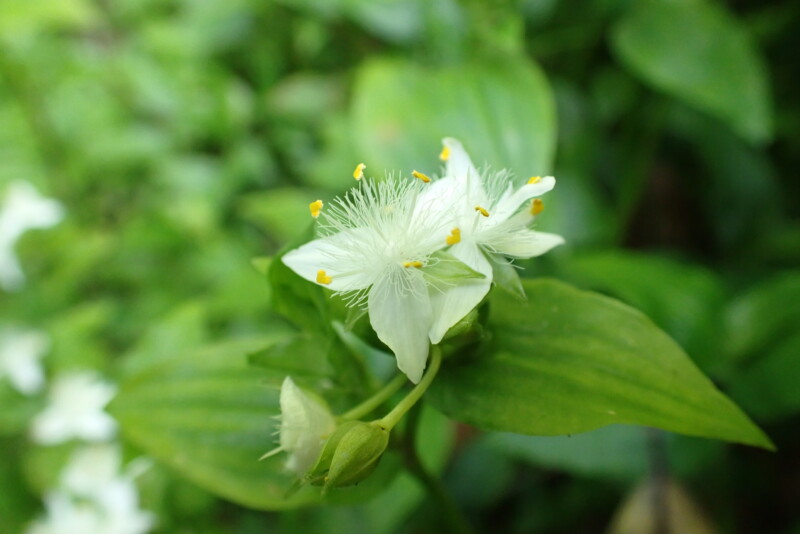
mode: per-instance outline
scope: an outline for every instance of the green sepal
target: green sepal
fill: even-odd
[[[446,286],[450,284],[462,282],[466,280],[479,279],[484,279],[485,275],[474,270],[450,253],[443,251],[438,251],[431,255],[429,261],[421,269],[427,281],[436,286]]]

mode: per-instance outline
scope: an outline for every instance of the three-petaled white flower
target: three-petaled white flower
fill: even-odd
[[[399,368],[415,383],[421,379],[429,351],[429,334],[435,320],[431,297],[462,278],[481,276],[450,256],[438,253],[447,246],[448,221],[439,216],[435,191],[424,183],[428,178],[418,173],[420,180],[390,178],[382,182],[360,180],[361,184],[323,210],[319,229],[322,237],[289,252],[281,259],[285,264],[306,279],[345,295],[351,305],[367,305],[370,322],[377,335],[395,354]],[[311,204],[312,215],[319,216],[322,209],[322,201]]]
[[[27,230],[47,228],[56,224],[63,218],[63,209],[60,203],[52,199],[42,197],[30,183],[21,181],[10,184],[7,189],[0,211],[0,288],[7,290],[15,290],[23,285],[25,278],[14,251],[15,244]]]
[[[288,375],[282,385],[280,394],[281,422],[279,431],[280,437],[280,446],[264,455],[262,460],[279,452],[286,452],[290,455],[285,466],[300,476],[305,475],[315,464],[328,438],[336,428],[336,421],[329,409],[323,402],[312,397],[299,388]]]
[[[544,206],[538,198],[555,187],[554,177],[534,177],[520,187],[515,187],[507,171],[482,174],[478,172],[460,142],[452,138],[444,138],[442,156],[445,161],[445,176],[431,184],[431,191],[439,200],[440,218],[452,221],[451,233],[448,237],[449,253],[485,277],[466,280],[432,296],[434,323],[430,336],[432,343],[438,343],[449,329],[465,316],[463,310],[470,310],[481,302],[489,290],[495,273],[517,277],[508,259],[520,259],[538,256],[563,243],[562,236],[530,230],[530,225]]]
[[[25,395],[30,395],[40,391],[44,383],[44,373],[42,368],[41,361],[49,346],[48,336],[40,332],[11,329],[0,331],[0,378],[7,377],[13,387]]]
[[[45,409],[36,415],[32,421],[31,436],[35,442],[43,444],[57,444],[76,438],[91,441],[104,441],[114,436],[117,428],[116,421],[104,411],[104,407],[115,395],[116,387],[109,383],[93,372],[88,371],[63,375],[56,378],[49,392],[48,404]]]

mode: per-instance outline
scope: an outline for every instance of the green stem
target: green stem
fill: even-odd
[[[411,474],[418,480],[428,493],[435,506],[437,515],[446,531],[455,534],[472,534],[474,531],[462,512],[445,488],[440,479],[429,472],[423,464],[417,452],[415,436],[421,405],[417,404],[409,415],[402,441],[402,455],[405,465]]]
[[[408,395],[385,416],[376,423],[388,431],[392,429],[402,418],[419,400],[431,384],[439,369],[441,362],[441,349],[435,345],[431,349],[431,359],[429,368],[418,384],[410,391]]]
[[[345,413],[339,416],[341,419],[350,420],[357,420],[373,411],[387,400],[405,384],[407,378],[402,373],[397,375],[378,391],[373,395]]]

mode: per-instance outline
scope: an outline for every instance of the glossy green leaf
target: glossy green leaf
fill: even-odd
[[[754,142],[768,141],[772,135],[772,119],[771,104],[766,85],[766,70],[752,40],[738,21],[719,4],[700,0],[644,0],[637,3],[612,31],[612,48],[625,64],[647,84],[703,110],[726,122],[741,135]]]
[[[247,366],[247,355],[261,348],[263,340],[251,340],[225,344],[202,350],[157,367],[152,367],[122,383],[119,393],[108,409],[120,421],[123,432],[130,441],[189,480],[215,494],[245,506],[262,509],[283,509],[320,501],[319,490],[305,488],[290,497],[285,495],[296,479],[284,469],[285,455],[277,455],[259,463],[258,458],[275,444],[276,417],[279,413],[279,378],[276,373]],[[390,457],[380,465],[374,476],[355,488],[330,492],[328,502],[358,500],[372,494],[387,483],[397,470],[398,458]]]
[[[720,330],[719,326],[723,303],[723,289],[719,280],[709,271],[699,266],[660,256],[618,251],[604,251],[570,257],[562,263],[563,272],[569,280],[582,287],[606,293],[642,311],[681,345],[703,366],[719,359]]]
[[[368,63],[359,70],[354,91],[351,126],[356,151],[367,164],[368,172],[382,178],[384,170],[400,170],[409,175],[412,169],[436,175],[441,163],[436,157],[441,148],[441,138],[451,136],[460,139],[478,167],[488,164],[497,169],[508,168],[523,177],[535,174],[545,174],[551,167],[555,144],[555,118],[553,98],[546,80],[535,64],[525,58],[503,59],[494,63],[476,63],[447,67],[427,68],[411,62],[395,60],[381,60]]]
[[[445,366],[431,389],[431,399],[445,414],[483,429],[539,435],[553,435],[577,433],[615,423],[640,424],[686,434],[725,440],[772,448],[769,438],[759,429],[701,373],[680,347],[641,313],[615,300],[547,279],[524,281],[528,299],[526,303],[497,291],[491,300],[490,327],[494,335],[473,360],[460,359]]]

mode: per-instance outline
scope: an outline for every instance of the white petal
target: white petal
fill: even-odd
[[[321,402],[313,398],[298,387],[289,376],[283,382],[280,395],[281,417],[280,440],[281,447],[291,454],[287,466],[299,475],[303,475],[313,466],[322,450],[326,439],[334,431],[336,424],[333,416],[327,407]]]
[[[555,188],[555,180],[552,176],[543,177],[538,183],[524,185],[515,191],[510,190],[504,194],[498,202],[491,217],[498,223],[507,219],[515,213],[523,203],[532,198],[540,196]]]
[[[486,244],[496,252],[516,258],[529,258],[538,256],[543,254],[555,247],[564,243],[564,239],[559,235],[525,229],[521,229],[513,233],[507,234]]]
[[[372,237],[371,232],[365,229],[343,230],[334,235],[317,239],[289,252],[282,257],[283,263],[302,277],[309,281],[316,283],[319,270],[323,270],[333,280],[328,284],[318,284],[336,291],[349,291],[367,288],[373,281],[363,261],[359,261],[358,251],[363,249]]]
[[[402,294],[397,284],[387,278],[376,283],[369,292],[368,303],[370,321],[380,340],[386,344],[394,353],[398,362],[398,368],[407,375],[412,382],[417,383],[421,379],[426,363],[429,349],[428,334],[431,324],[431,305],[422,275],[410,278],[410,287]]]
[[[431,343],[436,344],[440,342],[449,329],[468,314],[474,307],[478,305],[488,292],[491,286],[492,276],[492,267],[478,247],[473,242],[462,242],[450,247],[449,252],[475,270],[485,275],[485,279],[470,279],[461,284],[447,288],[443,292],[437,291],[431,291],[431,301],[433,312],[433,324],[429,333]]]
[[[446,176],[455,177],[468,177],[476,178],[480,175],[465,150],[461,142],[454,138],[447,137],[442,140],[444,146],[449,149],[449,156],[445,163],[446,172]]]

